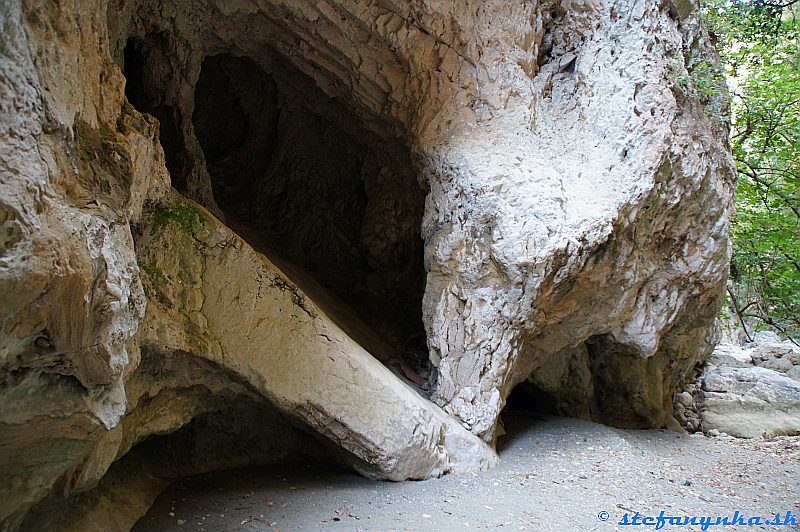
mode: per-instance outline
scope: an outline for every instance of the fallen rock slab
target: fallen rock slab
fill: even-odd
[[[714,429],[737,437],[750,437],[782,435],[791,435],[800,433],[800,383],[775,371],[759,367],[740,368],[718,367],[709,367],[700,381],[703,398],[699,413],[703,431],[708,432]]]

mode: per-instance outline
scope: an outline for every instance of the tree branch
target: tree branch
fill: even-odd
[[[753,340],[748,331],[745,323],[741,313],[736,299],[730,287],[726,285],[726,288],[732,303],[738,319],[742,327],[744,333],[749,342],[752,342]]]

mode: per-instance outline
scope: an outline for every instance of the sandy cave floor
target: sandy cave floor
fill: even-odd
[[[658,515],[662,509],[669,516],[729,516],[735,512],[772,519],[776,513],[800,513],[800,437],[746,440],[723,436],[716,438],[657,430],[642,431],[620,430],[585,421],[561,418],[540,419],[517,416],[505,419],[508,434],[499,441],[501,463],[492,470],[475,474],[453,474],[429,481],[396,483],[367,480],[347,471],[320,464],[296,464],[208,474],[179,480],[159,496],[151,510],[133,528],[137,531],[195,530],[206,531],[237,530],[450,531],[470,529],[499,530],[639,530],[655,527],[617,525],[624,514]],[[737,529],[774,530],[800,529],[792,526],[745,526]],[[700,530],[699,526],[666,526],[664,530]]]

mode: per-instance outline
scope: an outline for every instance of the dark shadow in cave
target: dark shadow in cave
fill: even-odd
[[[195,88],[191,124],[187,124],[188,110],[171,101],[177,89],[169,36],[153,31],[142,37],[130,37],[125,44],[123,69],[127,80],[126,95],[135,108],[160,120],[160,138],[173,186],[188,196],[187,179],[202,164],[207,168],[216,205],[205,205],[213,211],[221,210],[226,224],[266,256],[304,290],[344,331],[375,356],[412,381],[423,384],[428,375],[428,354],[422,318],[422,301],[426,277],[421,227],[426,191],[419,183],[406,136],[401,127],[375,114],[358,114],[352,104],[327,96],[312,79],[265,50],[261,62],[227,53],[205,57]],[[199,144],[201,151],[188,148]],[[203,204],[205,198],[192,197]]]
[[[75,489],[75,482],[82,480],[85,463],[74,463],[76,470],[63,474],[50,496],[36,503],[26,515],[20,530],[75,530],[99,513],[109,521],[103,523],[103,530],[125,530],[146,511],[158,494],[176,479],[212,471],[298,462],[326,463],[344,470],[356,459],[301,421],[281,412],[245,380],[216,363],[181,351],[165,351],[143,348],[140,364],[126,382],[126,390],[136,396],[138,390],[144,394],[135,398],[136,409],[128,413],[115,428],[123,441],[111,438],[105,451],[120,453],[96,484],[87,490]],[[109,501],[113,501],[113,511],[101,511]],[[142,427],[147,428],[142,435],[137,433]]]
[[[511,392],[507,398],[505,408],[503,412],[521,416],[535,417],[541,415],[553,415],[558,413],[558,404],[557,399],[533,383],[526,380],[517,385]]]
[[[551,355],[547,361],[536,369],[530,377],[519,384],[509,394],[502,415],[503,422],[513,425],[524,424],[550,416],[561,416],[588,420],[620,428],[633,429],[654,427],[653,416],[659,412],[647,410],[646,394],[653,393],[660,397],[662,383],[655,381],[647,382],[647,375],[671,374],[659,365],[672,363],[664,357],[642,357],[640,351],[634,346],[617,341],[612,334],[597,334],[590,337],[578,345]],[[499,441],[498,451],[507,446],[514,436],[506,436]]]
[[[73,493],[65,499],[57,496],[43,500],[30,510],[21,530],[64,530],[74,528],[75,523],[82,523],[82,514],[96,512],[104,499],[119,499],[125,501],[114,510],[113,519],[103,525],[110,530],[126,530],[149,508],[158,495],[178,479],[215,471],[224,471],[245,468],[250,471],[274,464],[286,464],[287,471],[298,471],[298,463],[324,464],[329,470],[350,471],[330,443],[322,441],[267,404],[255,402],[248,398],[237,397],[228,404],[223,404],[194,418],[190,423],[169,434],[155,434],[138,443],[124,456],[113,463],[94,489]]]
[[[505,407],[501,413],[501,424],[504,432],[498,437],[497,446],[497,452],[502,454],[526,428],[550,417],[559,415],[558,403],[557,399],[530,381],[526,380],[514,387],[506,399]]]
[[[249,58],[223,54],[205,58],[195,92],[193,125],[204,154],[215,197],[229,225],[291,276],[344,330],[382,360],[400,356],[410,366],[420,368],[428,362],[421,312],[425,276],[420,228],[426,192],[418,184],[409,149],[403,139],[379,135],[360,122],[346,105],[323,94],[309,78],[277,61],[269,73]]]
[[[637,429],[653,427],[652,412],[642,409],[649,402],[641,400],[653,389],[648,389],[648,375],[665,375],[664,371],[657,366],[672,363],[661,356],[643,357],[636,347],[617,341],[612,335],[604,334],[590,337],[585,341],[588,363],[592,378],[592,395],[590,403],[591,420],[620,428]]]
[[[180,118],[176,109],[165,100],[164,90],[172,76],[172,69],[167,52],[167,37],[161,33],[149,33],[143,38],[128,38],[124,51],[124,75],[126,79],[125,94],[129,101],[138,111],[152,115],[160,122],[159,134],[161,144],[164,150],[166,167],[170,174],[173,186],[184,194],[186,192],[185,161],[182,157],[186,150],[183,135],[180,128]]]

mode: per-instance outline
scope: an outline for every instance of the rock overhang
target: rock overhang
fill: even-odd
[[[86,238],[61,253],[72,257],[73,271],[50,282],[64,305],[99,286],[109,290],[108,303],[68,317],[88,338],[74,337],[68,363],[33,366],[22,356],[18,370],[77,375],[84,390],[75,391],[103,412],[106,426],[87,429],[78,440],[103,443],[70,452],[101,473],[115,444],[102,433],[128,415],[123,384],[136,373],[141,345],[146,354],[175,350],[214,361],[363,462],[358,469],[397,480],[449,470],[454,455],[468,468],[492,462],[492,452],[461,427],[492,443],[504,401],[516,384],[529,378],[564,413],[626,426],[669,426],[673,394],[708,351],[708,329],[718,307],[728,263],[727,230],[733,175],[721,121],[709,116],[676,80],[698,61],[715,59],[696,17],[666,5],[634,0],[622,6],[604,2],[489,4],[326,2],[97,2],[91,18],[61,19],[60,7],[13,4],[9,18],[30,42],[14,41],[28,74],[14,79],[29,90],[19,115],[43,123],[44,136],[27,138],[27,152],[42,152],[40,168],[12,160],[27,187],[40,172],[61,176],[46,187],[53,203],[45,227]],[[252,61],[316,114],[338,124],[344,136],[369,136],[367,153],[384,152],[373,166],[405,168],[384,179],[400,189],[371,195],[389,213],[392,198],[417,187],[418,197],[397,209],[410,216],[381,216],[385,228],[402,225],[402,237],[360,233],[349,238],[370,250],[418,240],[413,277],[391,276],[398,285],[424,282],[424,299],[418,300],[432,369],[433,398],[452,418],[426,402],[369,355],[393,351],[375,327],[346,326],[338,312],[311,282],[299,287],[213,219],[237,218],[223,206],[195,119],[197,87],[209,58],[225,56]],[[330,327],[340,356],[359,367],[364,391],[379,381],[403,409],[381,424],[344,399],[330,399],[318,371],[303,379],[305,389],[278,393],[293,375],[272,370],[309,359],[315,371],[328,361],[318,328]],[[125,106],[121,75],[130,43],[158,54],[149,84],[154,112],[163,105],[161,145],[154,141],[155,123]],[[275,289],[275,279],[291,288],[283,307],[293,318],[262,333],[257,350],[230,345],[231,338],[251,342],[250,313],[240,302]],[[153,211],[195,215],[193,204],[166,192],[165,151],[173,186],[207,209],[207,227],[168,222],[150,235]],[[293,342],[302,322],[314,344],[300,353],[280,347]],[[108,356],[76,357],[100,334]],[[257,281],[226,277],[233,264],[252,269]],[[37,501],[63,472],[55,468],[32,494]],[[127,148],[104,160],[96,155],[109,139]],[[43,221],[20,206],[22,224],[30,229]],[[366,253],[368,265],[393,264],[382,252]],[[11,351],[37,335],[16,338],[3,326]],[[41,360],[58,361],[64,335],[54,334],[55,350]],[[30,334],[57,329],[44,314]],[[68,171],[74,145],[83,159],[76,173]],[[17,278],[36,278],[34,265],[22,265]],[[148,289],[148,315],[143,318],[142,281]],[[122,153],[130,166],[109,163]],[[35,241],[28,230],[22,244]]]

